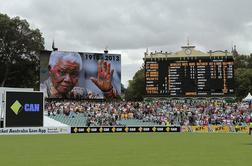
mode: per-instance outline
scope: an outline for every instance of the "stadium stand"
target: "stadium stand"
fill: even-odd
[[[48,117],[70,126],[82,127],[87,126],[132,126],[175,125],[187,126],[196,125],[202,126],[213,125],[224,125],[243,126],[248,125],[251,119],[251,110],[248,103],[230,103],[211,101],[200,101],[189,103],[183,103],[163,101],[149,102],[146,103],[142,102],[110,102],[112,103],[100,102],[74,101],[63,100],[65,101],[47,101],[45,105]]]
[[[64,123],[59,122],[61,121],[55,120],[46,116],[44,116],[44,127],[65,127],[69,126]]]

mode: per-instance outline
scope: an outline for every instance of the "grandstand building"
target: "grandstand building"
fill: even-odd
[[[149,52],[147,48],[146,52],[144,54],[144,60],[157,60],[155,59],[162,60],[166,60],[175,58],[178,59],[178,58],[181,60],[190,59],[203,58],[201,57],[212,58],[218,58],[233,57],[233,53],[236,52],[236,49],[232,50],[232,52],[228,52],[228,50],[218,50],[212,51],[214,50],[209,50],[208,52],[204,52],[196,49],[195,50],[196,46],[189,45],[189,42],[186,46],[183,46],[182,45],[181,50],[174,52],[162,52],[164,51],[156,52],[158,51],[153,52]]]

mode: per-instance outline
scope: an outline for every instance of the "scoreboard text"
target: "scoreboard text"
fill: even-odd
[[[156,96],[179,97],[184,97],[217,96],[229,96],[234,94],[234,66],[233,57],[225,57],[217,59],[205,58],[200,58],[188,60],[157,60],[145,59],[145,74],[146,96]]]

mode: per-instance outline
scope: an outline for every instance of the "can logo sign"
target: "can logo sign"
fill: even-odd
[[[40,105],[38,104],[24,104],[24,111],[27,112],[39,112],[40,108]],[[23,108],[22,104],[17,100],[11,105],[11,109],[17,116],[19,113]]]
[[[39,112],[40,108],[40,105],[38,104],[25,104],[24,107],[24,111],[27,112]]]
[[[43,125],[43,92],[25,92],[19,91],[21,92],[13,91],[6,91],[5,114],[5,127],[42,127]]]
[[[22,107],[22,106],[18,100],[17,100],[11,105],[11,109],[17,116],[20,111],[21,111]]]

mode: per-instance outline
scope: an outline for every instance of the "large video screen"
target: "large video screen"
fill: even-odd
[[[212,58],[201,58],[186,60],[175,59],[163,60],[145,60],[145,74],[146,94],[147,96],[174,97],[199,97],[230,96],[234,95],[234,63],[232,57],[225,57],[216,59]]]
[[[120,97],[121,93],[121,55],[117,54],[77,52],[49,51],[42,51],[40,55],[40,90],[43,91],[46,98],[57,98],[80,99],[111,99]]]

